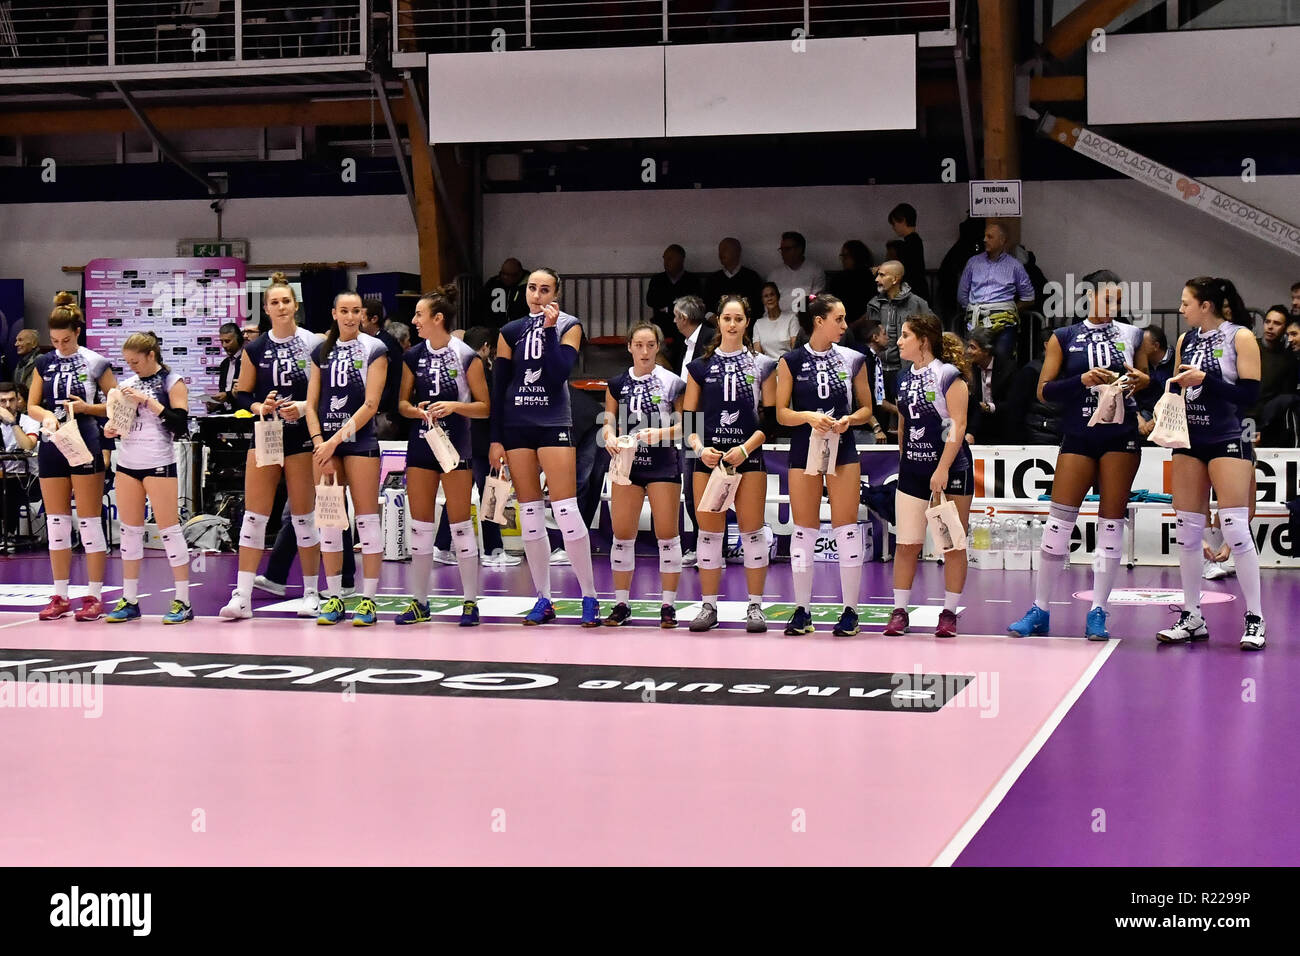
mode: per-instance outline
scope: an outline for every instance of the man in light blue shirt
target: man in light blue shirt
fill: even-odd
[[[1015,353],[1020,313],[1032,305],[1034,298],[1033,285],[1023,265],[1007,251],[1008,241],[1006,230],[1001,224],[989,221],[984,236],[985,252],[972,257],[963,270],[958,291],[958,301],[966,316],[969,331],[981,326],[989,328],[994,337],[994,354],[1008,360],[1012,359]]]

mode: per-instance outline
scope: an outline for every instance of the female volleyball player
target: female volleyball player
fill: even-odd
[[[177,468],[173,442],[187,434],[189,392],[184,381],[163,363],[158,337],[149,331],[130,335],[123,345],[123,357],[132,374],[119,385],[120,394],[137,404],[135,423],[129,433],[120,436],[109,424],[105,433],[118,440],[116,496],[120,520],[123,596],[105,619],[112,624],[141,618],[138,600],[139,571],[144,549],[146,498],[150,502],[173,575],[176,594],[162,623],[179,624],[194,619],[189,598],[189,552],[179,521]]]
[[[1182,643],[1205,640],[1210,636],[1200,610],[1202,538],[1210,488],[1216,493],[1222,536],[1232,551],[1246,607],[1245,628],[1240,643],[1242,650],[1261,650],[1265,645],[1258,553],[1250,528],[1255,456],[1253,442],[1246,440],[1240,410],[1251,408],[1258,398],[1261,370],[1260,347],[1249,326],[1251,318],[1231,280],[1199,276],[1188,281],[1182,293],[1180,309],[1190,327],[1177,342],[1176,374],[1169,379],[1184,389],[1190,448],[1173,450],[1173,491],[1185,605],[1175,626],[1158,632],[1161,643]]]
[[[683,408],[694,426],[687,438],[688,447],[698,455],[694,468],[693,485],[699,529],[697,555],[703,606],[689,628],[699,633],[717,626],[717,603],[723,563],[724,514],[703,512],[698,508],[711,472],[724,461],[742,475],[733,501],[741,536],[748,591],[746,630],[753,633],[765,632],[768,626],[761,606],[770,551],[764,525],[767,485],[762,446],[771,427],[763,422],[775,400],[775,360],[753,352],[748,332],[752,313],[747,299],[733,294],[719,300],[717,321],[719,334],[699,358],[688,364]]]
[[[571,436],[573,426],[567,382],[583,338],[579,319],[560,310],[558,303],[560,279],[552,269],[542,268],[529,274],[525,296],[531,314],[504,325],[499,336],[493,372],[490,460],[496,468],[506,460],[516,495],[525,555],[539,598],[525,617],[525,625],[539,625],[555,619],[549,580],[550,552],[543,511],[541,472],[545,473],[553,513],[582,592],[582,626],[600,627],[599,602],[595,593],[588,530],[576,503],[576,455]]]
[[[823,485],[829,498],[840,573],[843,610],[833,632],[836,637],[859,634],[858,615],[864,548],[858,517],[860,502],[860,460],[852,428],[872,421],[871,390],[863,353],[837,344],[847,329],[844,304],[834,295],[824,294],[815,297],[797,317],[808,340],[803,346],[787,352],[778,362],[776,405],[778,423],[791,428],[788,481],[791,516],[794,526],[790,547],[796,606],[784,634],[794,636],[815,631],[810,611],[815,545],[819,535]],[[834,475],[804,473],[810,455],[825,447],[823,441],[833,442]]]
[[[469,508],[472,488],[470,419],[486,418],[489,413],[489,393],[482,360],[465,341],[450,334],[457,316],[457,290],[451,285],[424,295],[417,303],[413,322],[420,342],[404,353],[398,407],[398,414],[421,422],[409,435],[406,462],[406,489],[412,524],[411,547],[412,555],[407,586],[413,600],[395,621],[400,626],[430,621],[428,603],[435,537],[435,501],[440,484],[444,494],[453,546],[460,572],[464,600],[460,626],[478,625],[479,552]],[[453,470],[444,472],[425,436],[434,423],[442,427],[462,458]]]
[[[314,479],[311,455],[313,449],[305,417],[310,358],[323,336],[299,327],[295,319],[299,304],[284,274],[276,272],[263,294],[264,307],[271,320],[271,330],[246,345],[235,394],[237,407],[255,414],[283,418],[284,465],[257,466],[253,448],[248,451],[245,484],[245,510],[241,529],[237,584],[228,604],[219,611],[221,618],[232,620],[251,618],[251,591],[265,544],[266,525],[283,469],[302,568],[304,596],[297,616],[316,618],[319,612],[318,578],[320,559],[319,539],[314,518]]]
[[[1036,601],[1021,619],[1009,625],[1008,633],[1020,637],[1047,634],[1050,624],[1048,605],[1052,584],[1059,579],[1069,560],[1071,537],[1083,499],[1095,484],[1099,490],[1097,548],[1093,566],[1093,602],[1085,622],[1085,636],[1092,641],[1108,640],[1107,606],[1122,556],[1126,516],[1132,485],[1140,460],[1141,439],[1134,392],[1146,387],[1149,381],[1142,329],[1119,320],[1122,304],[1119,276],[1104,270],[1083,277],[1092,288],[1087,294],[1088,317],[1054,333],[1047,343],[1038,386],[1039,399],[1062,407],[1062,439],[1053,480],[1050,510],[1041,541],[1042,565],[1035,578]],[[1099,403],[1095,386],[1111,384],[1127,375],[1122,423],[1088,425]]]
[[[379,339],[360,332],[367,308],[357,292],[345,291],[335,296],[332,325],[325,338],[312,352],[305,412],[315,465],[322,476],[332,475],[337,483],[349,488],[362,552],[362,596],[352,617],[353,626],[372,626],[377,622],[376,596],[383,555],[383,538],[379,507],[380,454],[374,422],[386,381],[388,361],[387,346]],[[319,533],[327,585],[327,600],[321,606],[317,622],[322,625],[336,625],[347,611],[342,599],[343,536],[341,528],[320,528]]]
[[[673,629],[677,624],[675,601],[682,565],[682,552],[678,526],[682,482],[678,441],[681,430],[679,417],[685,388],[683,380],[655,362],[662,343],[662,331],[652,322],[640,322],[628,334],[628,348],[633,360],[632,368],[608,381],[605,404],[606,420],[601,437],[611,457],[617,453],[615,438],[629,434],[637,439],[629,485],[611,482],[612,558],[616,604],[605,621],[606,626],[621,626],[630,619],[630,584],[635,565],[635,547],[642,502],[649,496],[655,536],[657,540],[662,593],[660,627]]]
[[[972,456],[966,442],[969,395],[969,370],[964,345],[956,335],[944,333],[939,319],[929,314],[911,316],[903,323],[898,342],[900,359],[913,364],[900,378],[897,389],[900,424],[900,460],[895,502],[896,548],[894,563],[894,609],[884,634],[890,637],[908,632],[908,610],[918,559],[925,540],[926,524],[925,512],[933,496],[941,493],[954,500],[963,528],[967,526],[974,488]],[[967,555],[961,548],[944,553],[945,602],[935,634],[939,637],[956,637],[956,612],[967,575]]]
[[[101,519],[105,468],[100,446],[100,425],[96,418],[106,415],[106,404],[89,404],[97,386],[104,395],[117,384],[108,360],[77,343],[84,320],[73,293],[61,292],[54,297],[54,307],[49,318],[50,338],[55,350],[38,357],[28,398],[29,414],[43,425],[43,431],[50,434],[72,413],[93,460],[85,465],[71,466],[61,451],[49,441],[42,441],[38,454],[41,493],[46,515],[54,595],[37,617],[44,621],[57,619],[72,610],[68,597],[72,540],[71,502],[76,501],[80,536],[85,550],[89,592],[74,616],[77,621],[95,621],[105,612],[101,600],[106,558],[106,543]]]

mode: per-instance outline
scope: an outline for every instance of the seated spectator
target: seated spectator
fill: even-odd
[[[646,293],[646,304],[652,311],[651,319],[663,330],[665,339],[673,338],[675,334],[673,319],[673,302],[685,296],[701,296],[704,290],[698,277],[685,271],[686,253],[682,246],[674,244],[667,247],[663,254],[664,271],[652,277],[649,281]]]
[[[914,293],[909,285],[904,280],[904,268],[901,262],[891,260],[882,263],[876,272],[875,281],[877,293],[867,304],[866,317],[880,321],[884,328],[888,343],[885,364],[886,371],[894,376],[895,380],[902,369],[897,345],[903,322],[911,316],[931,313],[930,306],[922,297]]]
[[[1285,305],[1276,305],[1269,308],[1265,316],[1262,335],[1259,339],[1261,367],[1260,391],[1257,403],[1246,415],[1256,421],[1256,443],[1264,447],[1282,447],[1294,445],[1295,436],[1290,435],[1287,425],[1287,413],[1300,404],[1300,397],[1297,393],[1297,382],[1300,371],[1296,356],[1287,346],[1285,331],[1289,316]]]
[[[380,339],[386,346],[389,358],[386,381],[375,420],[378,437],[384,440],[404,440],[407,420],[400,417],[396,411],[403,361],[404,350],[399,342],[384,326],[386,311],[380,299],[366,299],[366,315],[362,322],[361,331]]]
[[[721,241],[718,248],[718,257],[722,268],[708,275],[704,281],[704,302],[709,311],[714,311],[724,295],[740,295],[746,299],[755,314],[761,309],[760,302],[763,281],[757,272],[741,264],[742,246],[736,238],[728,237]]]
[[[1290,311],[1292,316],[1300,317],[1300,282],[1297,282],[1291,286],[1290,293],[1291,308]]]
[[[885,260],[895,260],[900,261],[904,248],[902,240],[896,238],[885,241]],[[905,269],[904,279],[908,278]]]
[[[1167,381],[1174,373],[1174,350],[1170,346],[1164,330],[1158,326],[1149,326],[1144,331],[1142,349],[1146,356],[1150,382],[1148,387],[1136,393],[1135,398],[1138,411],[1139,431],[1144,438],[1149,436],[1154,427],[1152,415],[1154,406],[1164,392]]]
[[[989,220],[984,233],[985,251],[969,259],[962,273],[958,289],[958,303],[966,315],[968,330],[983,326],[993,332],[993,351],[1010,362],[1014,358],[1020,326],[1020,313],[1033,305],[1035,292],[1025,266],[1008,251],[1008,231],[999,223]]]
[[[1014,416],[1008,400],[1016,370],[1012,362],[994,352],[992,334],[985,328],[976,328],[971,333],[967,343],[967,353],[971,366],[971,406],[973,423],[967,426],[978,444],[999,444],[1008,441],[1013,432]]]
[[[851,325],[866,313],[867,303],[876,293],[872,254],[866,244],[858,240],[848,240],[842,247],[840,253],[841,271],[829,273],[826,277],[829,291],[841,299],[845,308],[847,322]]]
[[[756,312],[752,325],[752,338],[756,352],[778,360],[793,347],[800,331],[798,321],[792,313],[780,311],[780,289],[773,283],[769,282],[762,285],[761,301],[761,312]]]
[[[888,215],[888,222],[902,245],[902,253],[891,257],[900,260],[904,269],[904,279],[915,289],[928,295],[928,291],[923,242],[916,229],[917,213],[914,207],[906,202],[895,206]]]
[[[220,343],[226,354],[218,369],[218,391],[205,402],[208,412],[212,414],[231,414],[234,410],[234,387],[238,380],[243,353],[244,343],[240,328],[235,323],[225,323],[219,329]]]
[[[528,315],[529,309],[525,296],[527,280],[527,273],[518,259],[511,257],[502,263],[499,273],[486,282],[482,289],[479,320],[481,325],[498,330],[508,322]]]
[[[866,366],[872,395],[873,412],[881,430],[876,436],[881,441],[887,432],[891,440],[897,442],[897,421],[896,388],[899,372],[888,370],[885,365],[889,342],[887,333],[881,320],[863,317],[856,322],[851,329],[860,351],[867,356]]]
[[[1061,410],[1056,406],[1039,399],[1037,392],[1043,362],[1041,354],[1014,373],[1006,407],[1014,412],[1009,415],[1008,440],[1016,444],[1060,446],[1062,431],[1059,420]]]
[[[410,331],[410,327],[404,323],[394,320],[388,320],[385,324],[385,330],[396,339],[404,352],[411,347]]]
[[[767,281],[772,282],[781,290],[781,312],[797,313],[805,310],[809,296],[824,291],[826,287],[826,278],[823,270],[805,259],[806,241],[800,233],[789,231],[782,234],[779,249],[783,264],[774,269],[767,277]]]
[[[1286,332],[1288,347],[1295,353],[1300,353],[1300,316],[1290,317]]]
[[[4,506],[3,521],[4,539],[10,539],[18,532],[20,505],[29,503],[27,489],[33,487],[29,476],[36,474],[35,452],[39,442],[40,424],[25,414],[26,403],[13,382],[0,382],[0,449],[10,454],[29,453],[32,457],[28,460],[7,460],[3,462],[3,487],[0,491]],[[8,547],[12,542],[6,541],[7,550],[14,550]]]
[[[26,397],[30,392],[30,385],[35,369],[36,361],[40,354],[39,337],[36,331],[31,329],[21,329],[15,339],[15,349],[19,357],[14,374],[14,382],[19,388],[22,397]]]
[[[697,296],[687,296],[677,300],[673,305],[674,327],[675,334],[671,344],[666,343],[670,369],[677,375],[684,377],[686,366],[698,356],[711,344],[717,333],[715,328],[705,320],[707,314],[703,301]]]

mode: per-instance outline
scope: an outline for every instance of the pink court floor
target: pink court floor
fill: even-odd
[[[0,560],[0,758],[23,771],[2,778],[0,812],[13,824],[0,831],[0,857],[10,865],[471,864],[741,865],[1278,864],[1297,862],[1296,714],[1290,689],[1300,670],[1287,621],[1300,602],[1291,574],[1265,572],[1270,647],[1251,656],[1237,649],[1241,610],[1231,579],[1205,586],[1223,597],[1206,608],[1214,640],[1199,647],[1158,647],[1152,634],[1169,620],[1165,589],[1178,586],[1172,568],[1122,572],[1125,605],[1113,607],[1110,643],[1089,643],[1075,636],[1015,640],[1001,633],[1029,602],[1029,575],[972,573],[957,641],[938,641],[924,625],[903,637],[882,637],[891,566],[868,565],[862,636],[784,638],[781,595],[789,593],[789,567],[774,564],[767,584],[774,626],[763,636],[730,625],[701,636],[684,627],[696,608],[683,596],[677,631],[643,625],[585,630],[566,622],[524,629],[517,616],[530,602],[523,568],[484,574],[484,625],[460,630],[453,615],[418,627],[323,628],[293,616],[294,598],[263,601],[253,622],[217,621],[234,570],[232,559],[214,558],[193,595],[198,621],[164,628],[166,562],[147,559],[141,623],[35,622],[43,572],[39,556]],[[1089,573],[1077,567],[1059,587],[1053,631],[1069,636],[1082,625]],[[384,610],[399,607],[402,565],[389,564],[381,581]],[[937,568],[926,567],[914,594],[941,593]],[[724,600],[744,600],[737,567],[726,572]],[[455,568],[445,568],[445,609],[454,614]],[[573,592],[569,568],[555,568],[557,594]],[[914,621],[933,619],[936,602],[922,602]],[[1256,825],[1262,811],[1272,820],[1267,836]],[[652,573],[636,580],[650,595]]]

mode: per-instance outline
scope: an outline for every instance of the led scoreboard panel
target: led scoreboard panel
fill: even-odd
[[[84,270],[84,307],[88,347],[111,361],[118,379],[124,377],[123,343],[133,332],[152,331],[160,337],[163,361],[186,382],[189,389],[191,415],[203,415],[206,410],[202,399],[219,391],[218,368],[225,355],[219,340],[219,326],[231,321],[242,327],[249,312],[245,262],[234,258],[175,258],[119,259],[104,258],[91,261]]]

